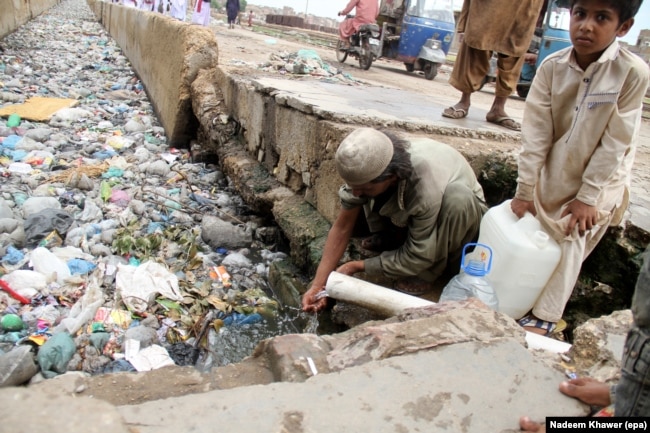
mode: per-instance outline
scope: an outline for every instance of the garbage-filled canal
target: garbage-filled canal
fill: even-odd
[[[120,49],[102,28],[83,0],[66,0],[0,41],[0,174],[3,180],[0,184],[0,386],[23,384],[38,375],[52,377],[74,369],[93,374],[118,371],[144,371],[167,365],[196,365],[200,370],[236,362],[249,355],[260,340],[276,335],[303,331],[315,318],[304,316],[298,309],[281,305],[267,281],[270,263],[288,258],[281,250],[281,235],[271,220],[250,213],[217,165],[194,161],[190,150],[170,148],[143,88]]]

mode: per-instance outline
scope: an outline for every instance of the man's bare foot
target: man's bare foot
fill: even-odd
[[[608,406],[611,404],[610,393],[610,386],[606,384],[589,377],[583,377],[561,382],[559,388],[561,392],[568,396],[573,397],[586,404],[602,407]]]
[[[521,417],[519,422],[521,430],[525,432],[542,433],[546,433],[545,427],[543,424],[532,421],[528,416]]]

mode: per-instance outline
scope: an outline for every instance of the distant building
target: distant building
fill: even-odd
[[[637,46],[641,48],[646,47],[650,47],[650,29],[645,29],[640,31],[637,41]]]

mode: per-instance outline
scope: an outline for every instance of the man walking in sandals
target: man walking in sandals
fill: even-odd
[[[490,59],[493,52],[497,52],[497,76],[494,102],[486,116],[487,121],[512,130],[520,131],[521,125],[506,114],[505,107],[506,100],[516,87],[524,61],[524,56],[529,46],[542,5],[545,0],[523,0],[515,3],[510,0],[465,0],[457,23],[457,32],[460,36],[461,43],[449,82],[454,87],[462,92],[461,100],[455,105],[445,109],[442,114],[446,118],[458,119],[466,117],[469,111],[471,94],[479,89],[484,78],[488,72]]]

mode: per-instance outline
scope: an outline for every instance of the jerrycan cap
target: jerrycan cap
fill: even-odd
[[[461,270],[467,274],[473,276],[485,276],[490,272],[492,264],[492,249],[487,245],[479,243],[467,243],[463,249],[461,263]],[[466,262],[466,251],[469,246],[474,246],[484,248],[479,252],[477,257],[468,258],[467,263]]]

